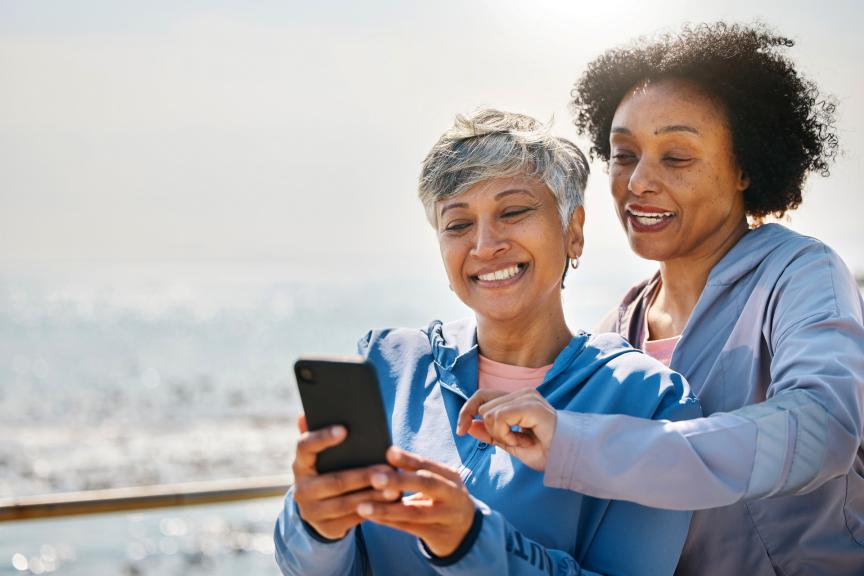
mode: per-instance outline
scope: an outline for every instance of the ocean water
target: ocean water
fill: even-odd
[[[459,318],[471,314],[447,288],[446,278],[380,274],[374,279],[310,273],[304,268],[280,264],[156,264],[130,266],[74,264],[38,268],[7,267],[0,272],[0,498],[101,488],[284,474],[290,472],[299,406],[292,363],[304,353],[353,353],[356,340],[372,327],[426,325],[430,320]],[[81,574],[275,574],[269,540],[280,502],[267,500],[259,503],[168,510],[136,515],[114,514],[81,518],[0,524],[0,574],[42,573]],[[565,291],[565,309],[572,328],[590,328],[626,289],[629,279],[599,279],[591,284],[584,275],[571,278]]]

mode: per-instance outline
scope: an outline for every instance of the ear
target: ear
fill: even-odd
[[[737,189],[739,192],[743,192],[750,188],[751,182],[750,178],[744,173],[743,169],[739,169],[737,184]]]
[[[583,230],[585,218],[585,212],[584,207],[580,206],[573,213],[571,217],[567,232],[567,255],[570,259],[582,256],[584,244],[584,239]]]

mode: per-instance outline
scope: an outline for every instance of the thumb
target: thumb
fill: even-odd
[[[300,413],[297,420],[297,425],[299,430],[301,434],[307,432],[308,428],[306,420],[305,413]]]
[[[493,438],[488,432],[482,420],[475,420],[470,422],[469,428],[467,429],[467,433],[479,440],[490,444],[493,443]]]

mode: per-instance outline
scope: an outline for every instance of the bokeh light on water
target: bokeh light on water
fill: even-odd
[[[57,574],[74,576],[219,575],[250,574],[275,576],[279,573],[273,559],[274,547],[272,536],[274,520],[281,507],[281,499],[268,499],[260,501],[225,505],[168,509],[136,514],[109,514],[87,517],[0,524],[0,575]]]

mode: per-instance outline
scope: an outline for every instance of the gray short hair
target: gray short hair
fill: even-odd
[[[588,161],[577,146],[567,139],[552,136],[548,126],[529,116],[490,109],[482,109],[468,117],[457,115],[454,125],[443,134],[424,160],[419,182],[419,197],[425,208],[429,222],[436,226],[435,202],[459,195],[478,183],[486,180],[521,175],[541,180],[555,197],[563,228],[567,227],[574,211],[583,204],[585,187],[589,173]]]

